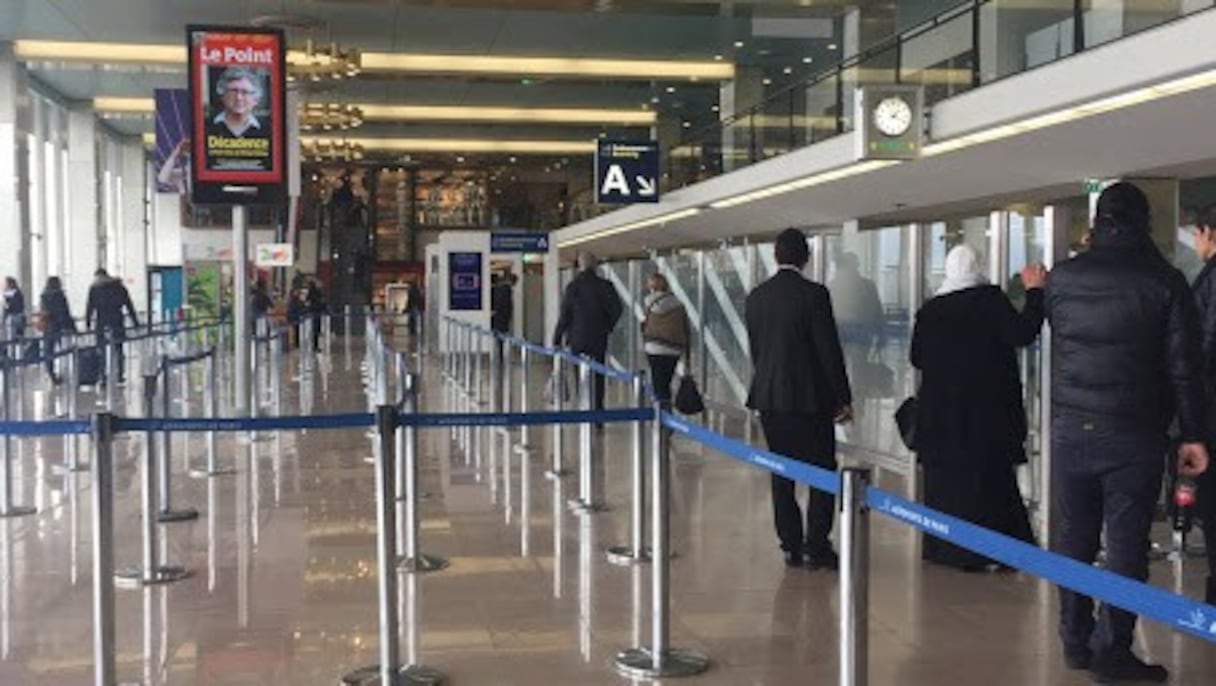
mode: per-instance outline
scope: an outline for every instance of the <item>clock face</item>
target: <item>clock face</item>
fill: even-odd
[[[901,98],[892,96],[884,99],[877,103],[872,115],[875,127],[883,134],[893,137],[905,134],[909,129],[912,123],[913,115],[912,109],[908,102]]]

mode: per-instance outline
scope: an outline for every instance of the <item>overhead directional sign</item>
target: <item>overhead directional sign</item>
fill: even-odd
[[[493,231],[491,235],[491,253],[547,253],[549,249],[549,238],[547,233],[523,231]]]
[[[603,204],[657,203],[659,199],[659,174],[660,170],[658,144],[653,141],[637,142],[598,140],[595,170],[596,202]]]

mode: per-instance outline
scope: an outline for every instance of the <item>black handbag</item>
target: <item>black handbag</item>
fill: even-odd
[[[895,412],[895,419],[902,441],[909,450],[916,451],[916,438],[918,403],[917,398],[913,396],[906,399]]]
[[[703,398],[692,375],[686,374],[681,377],[674,400],[674,408],[683,415],[694,415],[703,412],[705,407]]]

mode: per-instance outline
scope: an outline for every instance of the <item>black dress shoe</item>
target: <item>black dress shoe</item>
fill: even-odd
[[[812,570],[824,569],[834,571],[839,570],[839,557],[837,553],[829,549],[823,552],[811,554],[808,559],[808,567]]]
[[[1090,668],[1093,681],[1100,684],[1131,683],[1165,683],[1169,677],[1169,672],[1165,667],[1146,663],[1130,652],[1111,655],[1095,655]]]
[[[786,567],[797,568],[804,566],[804,558],[801,552],[787,552],[784,553]]]
[[[1086,646],[1066,646],[1064,649],[1064,657],[1066,665],[1070,670],[1082,671],[1090,669],[1092,662],[1092,651]]]

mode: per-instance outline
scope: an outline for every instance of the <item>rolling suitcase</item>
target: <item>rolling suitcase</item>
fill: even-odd
[[[95,386],[100,383],[102,376],[102,361],[99,349],[95,348],[85,348],[78,351],[77,364],[77,374],[79,386]]]

